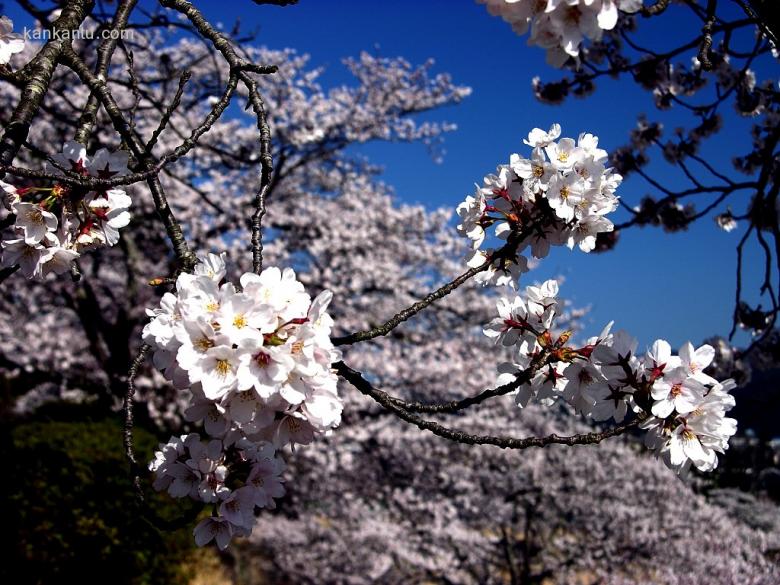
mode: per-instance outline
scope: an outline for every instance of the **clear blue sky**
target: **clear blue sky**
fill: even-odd
[[[544,51],[526,45],[526,39],[516,36],[507,24],[470,0],[304,0],[292,7],[255,6],[248,0],[233,2],[206,0],[195,3],[212,19],[230,28],[238,16],[246,29],[259,28],[258,42],[273,48],[290,47],[311,55],[311,65],[328,67],[323,83],[342,83],[351,80],[340,59],[368,50],[387,56],[403,56],[414,64],[435,58],[434,72],[450,72],[455,82],[472,87],[474,93],[460,105],[437,112],[433,118],[456,122],[459,129],[446,137],[444,163],[435,165],[422,145],[376,143],[363,146],[358,150],[386,168],[383,179],[394,187],[401,201],[454,208],[482,177],[515,152],[527,152],[521,140],[531,128],[561,122],[564,134],[576,137],[581,130],[596,133],[606,149],[624,144],[639,112],[658,117],[649,95],[628,81],[603,82],[596,93],[583,100],[571,100],[560,106],[543,106],[533,98],[529,84],[534,75],[553,80],[557,73],[544,64]],[[695,342],[714,334],[728,334],[734,300],[736,245],[742,229],[727,234],[717,229],[711,218],[705,218],[684,233],[667,234],[656,228],[635,228],[624,231],[616,251],[599,255],[557,249],[527,280],[559,275],[567,277],[562,292],[580,306],[592,305],[588,328],[595,333],[610,319],[640,338],[641,347],[662,336],[677,346],[688,338]],[[748,123],[737,118],[729,107],[726,127],[705,152],[708,159],[721,169],[730,168],[730,157],[749,148]],[[651,26],[642,37],[647,46],[666,47],[697,25],[675,6],[658,26]],[[759,285],[760,261],[755,248],[750,249],[745,268],[746,295],[751,301],[757,297],[750,285]],[[626,181],[618,192],[631,205],[653,190],[639,178]],[[683,183],[663,163],[652,166],[655,178],[674,187]],[[691,122],[683,113],[673,110],[662,117],[668,129]],[[758,65],[759,79],[777,75],[777,62]],[[5,12],[21,24],[30,22],[9,4]],[[748,194],[733,202],[735,211],[744,209]]]

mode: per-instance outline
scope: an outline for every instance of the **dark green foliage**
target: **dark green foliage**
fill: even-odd
[[[4,469],[0,498],[2,513],[0,582],[9,584],[94,583],[115,585],[128,584],[186,583],[185,559],[193,546],[191,527],[171,533],[160,532],[146,520],[135,502],[122,443],[121,425],[115,420],[72,422],[51,420],[20,423],[2,430],[0,448]],[[186,506],[165,496],[150,496],[149,505],[160,516],[171,518],[181,515]],[[141,460],[148,462],[158,441],[150,433],[137,429],[136,448]]]

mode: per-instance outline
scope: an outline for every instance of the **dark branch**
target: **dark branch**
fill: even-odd
[[[133,434],[134,417],[133,414],[133,403],[135,391],[135,379],[141,366],[152,349],[148,344],[143,344],[140,348],[138,353],[132,363],[128,372],[127,385],[127,390],[124,399],[124,428],[123,439],[125,450],[125,455],[130,467],[134,487],[139,501],[144,502],[144,493],[140,482],[141,468],[135,456]]]
[[[600,432],[562,436],[556,434],[540,437],[515,438],[513,437],[469,434],[417,416],[396,405],[386,393],[373,387],[361,374],[348,366],[343,362],[338,362],[332,365],[338,374],[350,383],[363,394],[370,397],[399,418],[423,430],[427,430],[441,437],[451,441],[466,444],[492,445],[505,449],[524,449],[532,447],[542,447],[553,444],[574,445],[596,444],[608,438],[622,434],[638,425],[641,420],[637,419],[626,424]]]

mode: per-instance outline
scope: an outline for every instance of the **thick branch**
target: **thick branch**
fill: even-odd
[[[63,50],[69,46],[69,35],[52,35],[52,37],[25,68],[23,74],[27,81],[23,89],[19,102],[6,126],[0,144],[0,165],[10,165],[27,138],[32,120],[37,113],[48,90],[59,57]],[[66,4],[59,18],[53,23],[52,28],[61,31],[77,29],[91,11],[94,4],[94,0],[75,0]],[[6,174],[0,169],[0,179]]]

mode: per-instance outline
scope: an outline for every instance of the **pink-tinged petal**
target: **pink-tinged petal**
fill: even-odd
[[[655,381],[651,389],[651,395],[654,400],[661,400],[665,399],[668,395],[671,389],[671,385],[667,382],[660,379]]]
[[[674,431],[674,432],[669,442],[669,448],[668,450],[670,458],[670,462],[672,466],[676,467],[684,464],[687,459],[687,456],[684,451],[683,440],[680,434],[682,432],[678,429]]]
[[[659,418],[664,419],[668,417],[673,411],[675,407],[675,405],[672,401],[668,400],[661,400],[653,405],[651,409],[652,414]]]
[[[674,398],[674,404],[677,411],[681,414],[686,414],[694,411],[701,402],[703,398],[702,394],[697,390],[686,385],[684,385],[681,390],[680,394]]]
[[[599,28],[606,30],[612,30],[616,25],[618,18],[618,10],[614,0],[603,0],[602,7],[597,17],[598,24]]]
[[[694,348],[691,342],[687,340],[680,348],[678,353],[680,357],[684,363],[689,364],[693,362],[695,353]]]
[[[651,348],[650,355],[653,360],[659,365],[667,363],[671,355],[671,346],[666,340],[660,339],[654,342]]]
[[[197,546],[202,547],[212,540],[216,534],[212,530],[211,526],[212,522],[211,518],[206,518],[196,525],[193,532],[195,540]]]
[[[698,366],[698,368],[702,370],[708,367],[712,362],[715,357],[715,351],[713,347],[709,345],[705,344],[698,348],[695,352],[695,361]]]
[[[683,443],[683,448],[686,455],[695,463],[706,461],[708,458],[698,438],[691,433],[683,433],[682,437]]]

